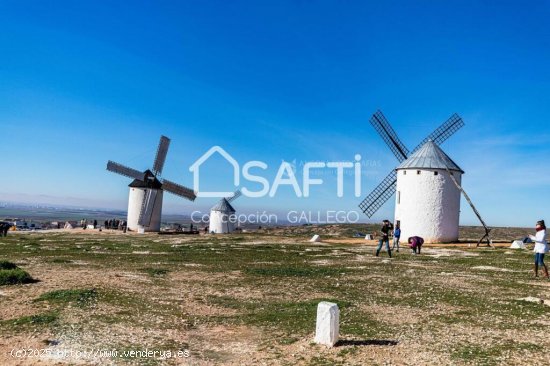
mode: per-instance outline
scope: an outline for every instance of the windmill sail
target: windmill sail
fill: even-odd
[[[385,202],[391,198],[396,189],[397,176],[394,169],[359,205],[360,209],[370,218]],[[372,117],[370,121],[373,126],[377,131],[400,162],[408,158],[409,152],[380,110],[378,110]],[[441,144],[465,125],[461,117],[455,113],[446,121],[417,145],[411,154],[415,152],[429,140],[431,140],[438,145]]]
[[[144,181],[145,177],[144,173],[115,162],[109,160],[107,164],[107,170],[124,176],[136,179],[142,181]]]
[[[411,152],[414,153],[429,140],[431,140],[438,145],[440,145],[461,128],[465,125],[462,119],[459,115],[455,113],[445,122],[435,130],[417,145],[417,147]]]
[[[162,182],[162,190],[166,191],[179,196],[183,197],[192,201],[194,201],[196,197],[196,195],[194,191],[188,188],[175,183],[165,179],[163,179]]]
[[[397,175],[396,171],[392,170],[386,177],[359,205],[361,209],[368,217],[372,217],[372,216],[388,199],[392,197],[396,189]]]
[[[170,143],[170,139],[164,136],[161,136],[158,147],[153,167],[153,174],[158,175],[162,174],[162,172],[165,162],[168,150]]]
[[[409,151],[406,146],[405,146],[380,110],[379,110],[371,116],[370,122],[399,161],[400,162],[404,161],[409,155]]]
[[[242,195],[242,192],[240,190],[236,190],[231,197],[226,198],[227,201],[230,202],[234,201],[235,200]]]
[[[150,225],[155,204],[157,196],[158,190],[154,189],[147,189],[145,193],[145,197],[143,201],[138,221],[138,224],[142,226],[147,227]]]

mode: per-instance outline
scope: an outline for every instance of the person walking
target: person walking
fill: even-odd
[[[420,254],[421,248],[424,242],[424,238],[418,236],[408,237],[408,242],[413,254]]]
[[[389,244],[389,235],[391,228],[391,226],[389,220],[385,220],[384,219],[382,228],[380,230],[381,237],[379,241],[378,245],[376,249],[376,256],[378,257],[382,247],[385,242],[386,249],[390,258],[392,257],[391,250]]]
[[[396,248],[396,252],[399,252],[399,244],[401,232],[399,223],[397,223],[393,232],[393,245],[392,250]]]
[[[536,223],[536,236],[530,236],[535,243],[534,250],[535,255],[534,268],[534,273],[535,277],[538,277],[538,272],[539,266],[542,267],[545,277],[549,279],[548,269],[544,262],[544,257],[548,250],[548,246],[546,238],[546,228],[544,220],[541,220]]]
[[[11,226],[8,222],[0,222],[0,237],[6,237],[8,231]]]

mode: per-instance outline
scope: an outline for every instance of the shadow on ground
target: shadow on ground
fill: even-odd
[[[377,340],[373,339],[371,340],[341,340],[337,342],[335,346],[337,347],[342,346],[369,346],[373,345],[378,346],[396,346],[399,342],[395,340]]]

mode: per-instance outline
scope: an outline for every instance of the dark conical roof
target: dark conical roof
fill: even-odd
[[[144,172],[145,176],[145,180],[143,181],[138,179],[134,179],[129,185],[129,187],[134,188],[146,188],[161,189],[162,185],[161,183],[154,175],[149,169]]]
[[[440,147],[431,140],[428,140],[425,144],[397,167],[396,170],[405,169],[415,169],[419,168],[436,169],[448,169],[452,171],[464,172]]]
[[[216,205],[211,208],[211,210],[216,211],[225,212],[229,212],[233,213],[236,212],[235,210],[227,200],[226,198],[222,198]]]

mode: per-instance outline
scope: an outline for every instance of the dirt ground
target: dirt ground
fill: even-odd
[[[223,236],[141,235],[78,230],[40,233],[10,233],[7,238],[0,238],[0,260],[12,261],[38,281],[22,285],[0,286],[0,365],[238,365],[249,364],[282,365],[483,365],[550,365],[549,345],[550,281],[531,277],[531,251],[508,249],[509,243],[493,248],[458,245],[427,245],[418,257],[403,248],[390,259],[384,251],[379,258],[374,256],[374,242],[347,237],[350,229],[323,228],[333,233],[317,243],[308,243],[311,227],[300,231],[269,230]],[[340,341],[335,348],[327,348],[313,343],[316,305],[324,300],[336,302],[340,308]],[[522,229],[506,234],[513,237],[523,233]]]

